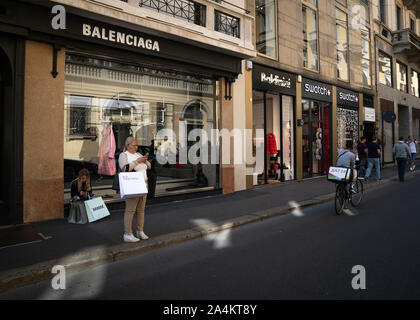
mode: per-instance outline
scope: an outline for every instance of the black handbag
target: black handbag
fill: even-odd
[[[117,173],[118,174],[114,175],[113,180],[112,189],[118,191],[118,192],[120,191],[119,180],[119,172],[121,172],[118,167]],[[128,164],[124,167],[124,171],[122,172],[128,172],[129,168],[129,164]]]

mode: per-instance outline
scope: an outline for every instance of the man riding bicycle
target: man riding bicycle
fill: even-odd
[[[363,196],[363,184],[360,179],[357,178],[356,161],[356,157],[353,151],[353,141],[346,141],[345,149],[339,149],[336,167],[332,166],[330,167],[327,179],[332,182],[336,183],[335,208],[337,214],[341,214],[343,210],[348,208],[346,204],[350,203],[355,207],[359,205]]]
[[[357,171],[355,168],[356,161],[356,157],[354,153],[353,152],[353,141],[351,140],[347,140],[346,143],[345,149],[339,149],[338,154],[337,162],[336,165],[340,167],[354,168],[353,169],[353,180],[354,182],[357,178]],[[353,182],[352,185],[353,187]]]

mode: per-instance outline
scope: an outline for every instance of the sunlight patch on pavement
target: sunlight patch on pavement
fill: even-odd
[[[53,280],[46,280],[50,283],[45,290],[37,299],[46,300],[59,300],[66,299],[75,300],[73,299],[81,300],[94,298],[102,292],[106,283],[106,269],[104,265],[96,267],[92,273],[92,268],[90,268],[72,273],[68,273],[66,269],[65,276],[65,290],[55,290],[52,286]],[[74,257],[70,256],[66,256],[56,264],[65,266],[75,260]],[[99,247],[101,248],[96,249],[95,254],[99,256],[105,253],[105,248]]]
[[[221,231],[209,234],[205,236],[204,235],[204,240],[211,242],[213,242],[213,247],[216,249],[222,249],[231,246],[231,229],[226,229]],[[194,219],[190,221],[195,225],[203,230],[212,229],[217,227],[211,220],[205,219]]]
[[[350,208],[345,208],[347,209],[343,209],[343,212],[349,216],[356,216],[358,214],[357,211],[354,211]]]
[[[290,201],[289,200],[288,205],[293,208],[293,211],[292,209],[291,214],[297,217],[301,217],[305,216],[303,212],[301,210],[299,204],[295,201]]]

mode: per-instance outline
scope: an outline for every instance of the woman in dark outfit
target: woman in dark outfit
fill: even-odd
[[[83,201],[87,200],[93,196],[92,189],[90,182],[90,174],[88,170],[87,169],[83,169],[79,171],[78,178],[72,181],[71,186],[71,196],[72,200],[75,196],[78,196]]]

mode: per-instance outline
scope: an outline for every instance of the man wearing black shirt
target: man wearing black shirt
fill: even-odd
[[[364,137],[363,136],[357,146],[358,156],[358,157],[360,161],[360,166],[358,174],[359,177],[364,177],[364,173],[365,173],[368,161],[368,151],[366,143],[366,138]]]
[[[368,142],[367,144],[368,154],[368,168],[366,172],[365,179],[366,180],[370,177],[371,171],[374,166],[375,168],[376,176],[376,180],[379,181],[381,180],[380,173],[380,160],[381,148],[379,144],[377,142],[377,138],[373,136],[372,142]]]

